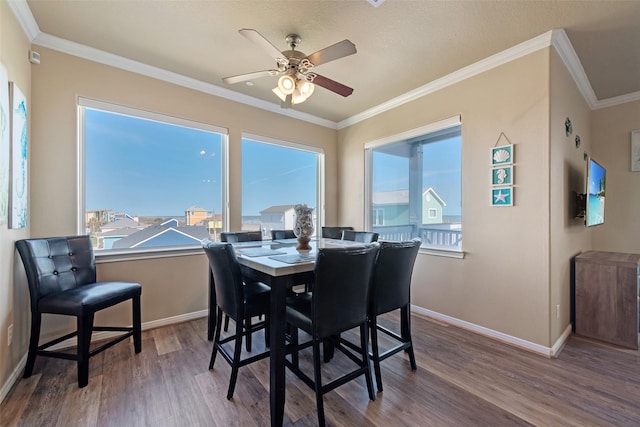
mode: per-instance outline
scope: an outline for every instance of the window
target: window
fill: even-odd
[[[96,251],[113,250],[150,250],[169,247],[199,246],[203,238],[217,239],[225,219],[225,177],[227,136],[226,129],[87,99],[80,97],[79,112],[82,180],[80,229],[91,235]]]
[[[459,116],[397,136],[366,144],[368,184],[368,216],[372,230],[380,234],[380,239],[397,240],[406,240],[416,237],[422,238],[422,248],[460,252],[462,248],[461,179],[461,128]]]
[[[383,226],[384,224],[384,209],[380,208],[373,208],[373,225],[376,226]]]
[[[301,204],[314,208],[314,229],[318,231],[318,225],[322,215],[322,202],[323,170],[324,154],[320,149],[299,144],[281,141],[259,136],[244,134],[242,142],[242,230],[261,230],[265,239],[271,239],[271,229],[293,229],[295,220],[294,205]]]

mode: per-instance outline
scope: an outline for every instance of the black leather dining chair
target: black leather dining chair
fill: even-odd
[[[337,248],[326,248],[318,250],[315,267],[315,280],[313,292],[298,295],[287,299],[286,319],[290,329],[291,342],[293,349],[290,361],[286,359],[285,365],[315,391],[319,425],[325,426],[323,395],[332,390],[361,375],[365,377],[370,400],[375,401],[369,359],[368,342],[367,305],[373,268],[378,251],[378,244],[374,243],[363,247]],[[350,342],[348,347],[343,345],[344,339],[336,339],[333,345],[358,365],[356,369],[337,378],[326,384],[321,383],[320,345],[324,340],[335,339],[340,333],[358,327],[360,332],[360,345]],[[300,370],[298,350],[312,345],[313,353],[314,379],[312,379]],[[311,341],[300,345],[298,341],[298,328],[311,335]]]
[[[270,288],[262,282],[252,282],[244,283],[235,251],[230,243],[209,243],[203,247],[209,261],[210,269],[214,277],[215,288],[217,303],[217,310],[215,334],[209,369],[213,369],[217,353],[220,352],[232,369],[227,395],[227,399],[232,399],[239,368],[269,356],[269,350],[241,360],[242,337],[246,337],[248,347],[250,347],[250,337],[255,332],[265,328],[265,347],[268,346],[268,317],[270,297]],[[223,313],[235,321],[235,334],[221,339],[221,328]],[[265,320],[251,325],[251,318],[259,315],[265,315]],[[224,348],[224,344],[234,341],[234,350],[232,355]]]
[[[241,242],[262,241],[262,233],[259,231],[241,231],[239,232],[220,232],[220,238],[221,242],[237,243]],[[214,334],[213,320],[211,316],[209,316],[209,335],[210,337]],[[229,316],[225,316],[224,325],[224,332],[228,331],[229,321]],[[247,338],[247,351],[251,351],[251,340],[249,335]],[[210,292],[214,290],[215,287],[211,284]]]
[[[341,237],[342,240],[346,240],[358,242],[367,243],[377,242],[379,234],[375,232],[359,231],[347,230],[343,230]]]
[[[295,234],[294,234],[293,230],[271,230],[271,234],[272,240],[276,240],[289,239],[296,238]]]
[[[342,232],[345,230],[352,230],[355,228],[348,226],[341,227],[339,226],[323,226],[322,229],[322,238],[341,239],[342,237]]]
[[[378,392],[383,391],[380,362],[404,349],[408,353],[411,369],[415,371],[417,369],[411,335],[410,320],[410,289],[412,273],[421,242],[418,238],[409,241],[398,242],[386,241],[380,242],[380,249],[375,266],[370,297],[369,313],[372,347],[371,357],[374,367]],[[400,334],[378,324],[377,319],[379,315],[393,311],[400,308],[400,316],[401,330]],[[378,330],[397,341],[397,345],[380,354],[378,339]]]
[[[220,232],[220,240],[223,242],[236,243],[241,242],[258,241],[262,241],[262,233],[259,231],[243,231],[239,232]]]
[[[135,354],[141,352],[141,317],[140,302],[142,286],[138,283],[118,281],[97,282],[95,260],[92,244],[89,236],[75,236],[29,239],[17,240],[15,244],[24,265],[30,294],[31,320],[31,329],[27,359],[23,377],[27,378],[32,375],[36,356],[41,356],[75,360],[77,365],[78,386],[82,388],[88,384],[90,358],[123,340],[133,336]],[[40,345],[39,340],[43,314],[75,316],[77,326],[75,331]],[[102,326],[94,326],[94,316],[96,312],[128,300],[132,302],[132,327]],[[97,348],[90,350],[92,331],[102,331],[119,332],[117,336],[106,341]],[[77,337],[77,349],[75,354],[46,349],[73,337]]]

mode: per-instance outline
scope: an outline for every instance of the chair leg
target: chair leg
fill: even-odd
[[[134,330],[133,334],[134,346],[135,353],[141,353],[141,314],[140,295],[132,298],[132,310],[133,328]]]
[[[245,318],[245,327],[247,332],[246,337],[246,348],[247,352],[251,352],[252,346],[252,332],[251,334],[252,321],[250,317]]]
[[[372,359],[374,367],[375,374],[377,387],[377,392],[382,392],[383,390],[379,357],[379,351],[377,329],[377,318],[374,314],[371,317],[370,323],[372,350]]]
[[[264,331],[265,343],[265,348],[269,348],[270,346],[270,318],[268,314],[265,314],[265,318],[266,326]]]
[[[225,315],[224,327],[224,331],[226,332],[228,331],[229,321],[229,316],[227,315]]]
[[[89,354],[91,339],[94,315],[93,313],[86,315],[77,317],[78,342],[77,351],[78,384],[81,389],[88,384],[89,368]]]
[[[28,353],[26,364],[23,376],[23,378],[29,378],[32,374],[35,362],[39,340],[40,331],[41,327],[41,313],[32,313],[31,333],[30,337]]]
[[[293,348],[292,357],[292,364],[297,368],[299,368],[299,341],[298,328],[295,328],[291,327],[290,335],[291,339],[291,344]]]
[[[217,353],[217,344],[220,339],[221,329],[223,314],[222,310],[219,307],[217,310],[216,323],[214,340],[211,357],[210,359],[209,370],[213,369]]]
[[[234,343],[234,354],[233,358],[232,369],[228,391],[227,396],[228,400],[232,399],[234,391],[239,369],[242,344],[243,330],[243,321],[236,321],[236,335]]]
[[[370,400],[373,401],[376,399],[374,391],[369,359],[368,344],[369,339],[368,334],[368,326],[366,322],[360,326],[361,347],[362,363],[362,367],[366,368],[365,373],[365,378],[369,395]]]
[[[313,354],[314,376],[314,382],[316,398],[317,411],[318,415],[319,427],[325,427],[325,419],[323,405],[322,385],[321,376],[320,351],[320,342],[314,338],[313,343]]]
[[[404,341],[409,343],[409,346],[406,350],[409,356],[411,369],[414,371],[417,369],[411,335],[410,320],[410,313],[409,306],[401,307],[401,322],[402,326],[401,333]]]

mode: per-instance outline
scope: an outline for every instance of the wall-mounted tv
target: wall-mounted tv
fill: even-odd
[[[587,176],[586,207],[585,222],[586,227],[603,224],[605,216],[605,197],[606,175],[606,169],[589,157],[588,163]]]

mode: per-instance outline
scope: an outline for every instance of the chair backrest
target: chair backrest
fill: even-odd
[[[229,243],[213,242],[203,246],[203,248],[208,258],[211,271],[213,275],[216,299],[216,305],[234,320],[240,319],[244,317],[244,290],[240,267],[233,246]]]
[[[289,239],[294,238],[296,237],[293,231],[294,230],[271,230],[271,232],[272,240]]]
[[[323,226],[322,229],[322,237],[324,238],[341,239],[342,237],[342,232],[345,230],[353,230],[353,227],[348,226],[342,227],[327,226]]]
[[[393,241],[380,241],[380,249],[374,271],[370,301],[372,315],[377,315],[391,311],[410,304],[410,288],[413,269],[422,240],[416,238],[410,241],[399,242]]]
[[[15,244],[25,268],[31,299],[31,305],[32,309],[37,306],[39,299],[48,295],[96,282],[95,258],[91,241],[89,235],[73,236],[30,239],[17,240]]]
[[[344,240],[354,241],[358,242],[367,243],[378,242],[378,233],[374,232],[361,231],[345,230],[342,232],[341,239]]]
[[[325,338],[356,326],[360,324],[366,320],[368,304],[368,299],[375,260],[378,252],[378,243],[346,248],[323,248],[318,250],[315,267],[315,279],[312,295],[312,319],[315,337]]]
[[[222,242],[236,243],[240,242],[257,241],[262,241],[262,233],[259,231],[250,231],[248,232],[224,232],[220,233],[220,237]]]

